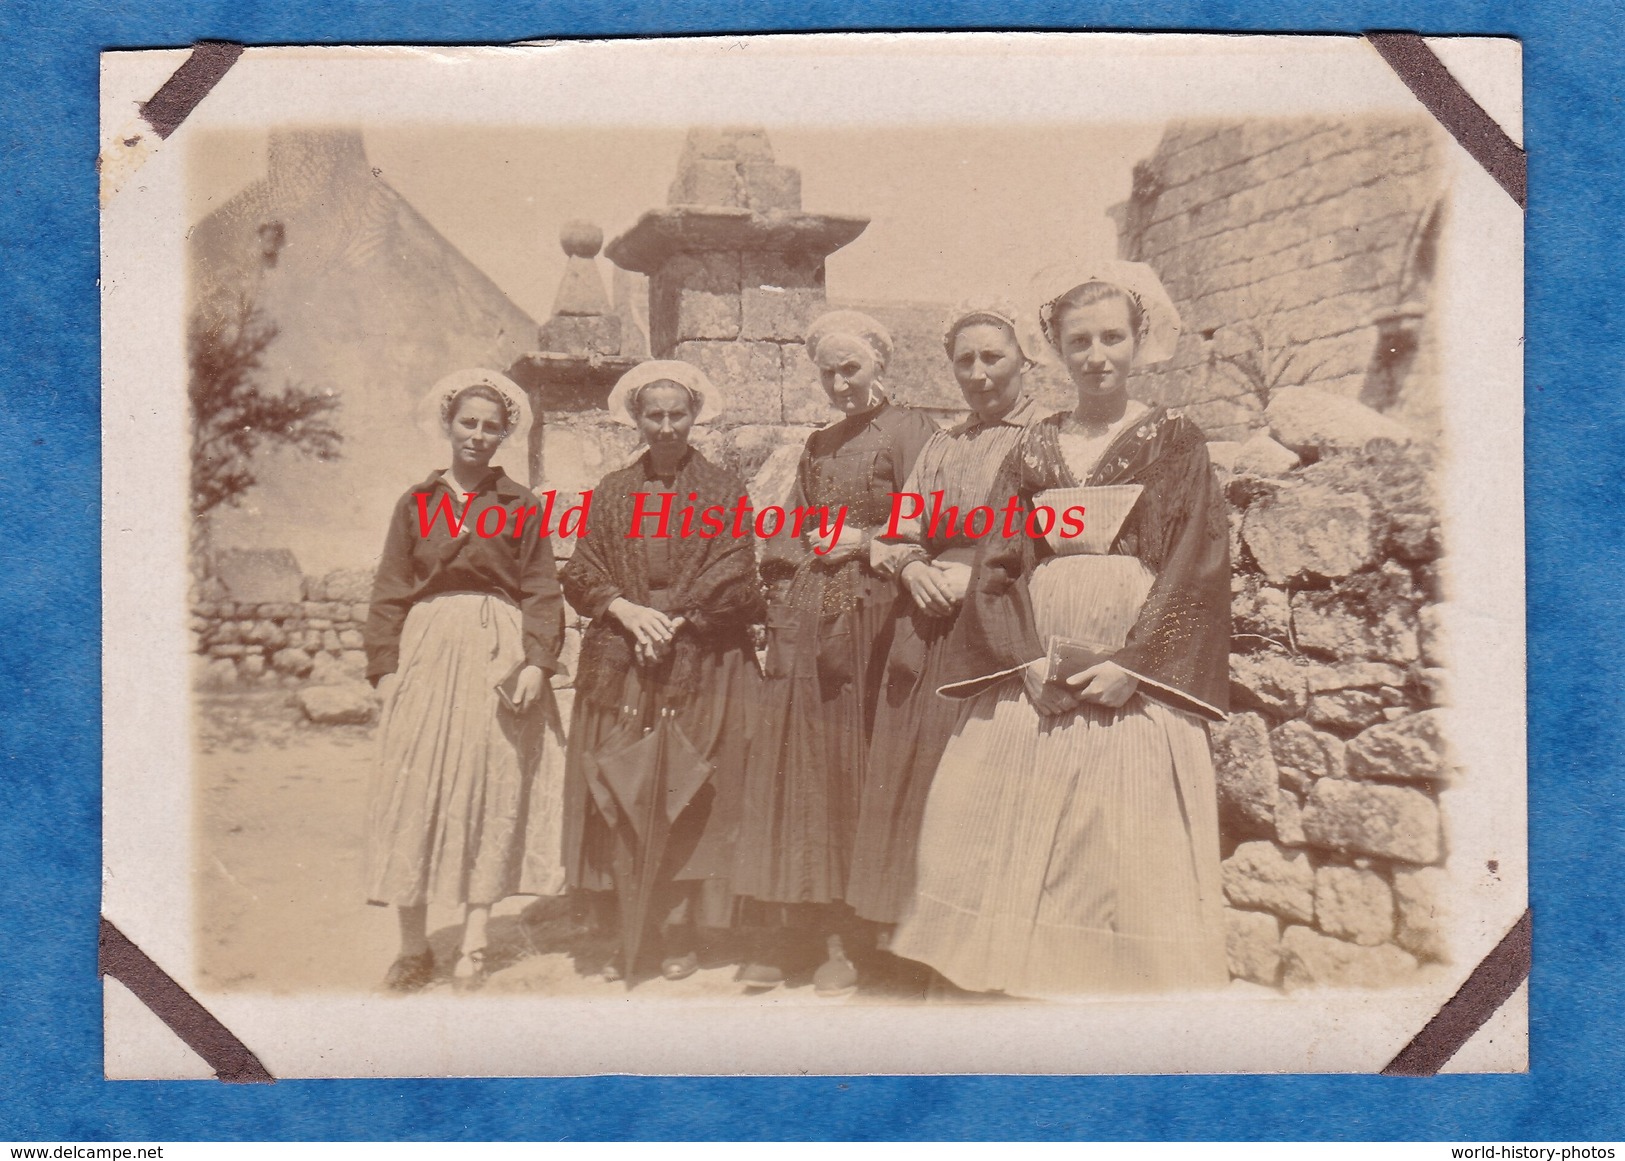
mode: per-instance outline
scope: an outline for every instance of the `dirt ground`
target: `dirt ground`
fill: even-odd
[[[206,990],[294,993],[377,989],[396,951],[394,914],[362,902],[362,824],[373,743],[371,726],[315,726],[305,721],[284,690],[200,695],[197,704],[199,966]],[[589,934],[564,899],[514,898],[495,908],[489,932],[493,969],[486,991],[625,997],[625,985],[602,980],[597,973],[614,950],[610,940]],[[644,980],[630,993],[638,998],[739,995],[741,1002],[825,1004],[811,992],[810,971],[791,977],[788,987],[754,998],[743,996],[733,978],[741,948],[725,944],[708,950],[699,972],[685,981]],[[436,988],[448,988],[459,935],[456,914],[430,912],[430,928],[437,966]],[[872,976],[849,1002],[921,1000],[920,980]]]

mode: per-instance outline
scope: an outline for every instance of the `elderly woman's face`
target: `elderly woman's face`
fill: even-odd
[[[1079,306],[1062,305],[1054,321],[1057,349],[1081,396],[1109,396],[1124,390],[1135,351],[1136,339],[1127,301],[1115,296]]]
[[[832,405],[846,415],[862,413],[874,405],[876,398],[876,388],[881,368],[873,350],[866,342],[855,336],[837,333],[826,336],[818,345],[813,360],[819,371],[821,384]]]
[[[1018,343],[1008,329],[991,322],[967,324],[955,334],[951,357],[954,375],[967,403],[981,421],[990,422],[1000,419],[1012,410],[1019,398],[1022,388],[1023,357]]]
[[[481,469],[486,468],[507,435],[505,410],[493,401],[475,396],[462,399],[448,421],[449,436],[455,462],[462,467]]]
[[[679,386],[663,385],[651,385],[638,394],[637,424],[644,441],[652,448],[679,450],[686,447],[695,417],[690,393]]]

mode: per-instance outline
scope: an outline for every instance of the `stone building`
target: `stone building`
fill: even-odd
[[[1425,433],[1437,427],[1431,330],[1426,326],[1435,256],[1445,224],[1443,155],[1438,126],[1427,118],[1376,117],[1180,122],[1170,125],[1153,154],[1135,166],[1131,198],[1115,208],[1121,255],[1156,268],[1182,315],[1186,327],[1173,360],[1136,376],[1136,396],[1184,408],[1215,439],[1240,439],[1263,425],[1262,412],[1276,390],[1303,385],[1363,402]]]
[[[293,550],[303,568],[319,573],[366,563],[376,556],[394,499],[444,457],[443,444],[417,429],[416,403],[440,376],[461,366],[507,367],[536,340],[536,323],[371,168],[359,130],[283,129],[270,133],[266,174],[199,221],[189,239],[193,306],[246,295],[280,331],[267,351],[264,380],[273,391],[288,383],[340,397],[335,424],[345,438],[338,459],[325,462],[273,450],[256,459],[257,483],[242,508],[220,511],[213,521],[217,542],[226,547]],[[500,463],[524,480],[523,449],[505,449]]]

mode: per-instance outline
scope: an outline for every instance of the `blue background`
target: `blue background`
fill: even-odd
[[[987,0],[761,0],[748,4],[556,3],[354,3],[346,10],[306,0],[101,4],[14,0],[0,9],[6,56],[0,71],[0,382],[0,488],[13,510],[0,520],[0,742],[0,1140],[743,1138],[1278,1138],[1528,1140],[1625,1138],[1625,971],[1625,871],[1621,835],[1622,535],[1618,509],[1625,458],[1620,391],[1625,354],[1617,313],[1621,159],[1622,2],[1376,2],[1329,4]],[[1516,35],[1524,41],[1531,199],[1528,214],[1527,445],[1532,897],[1536,917],[1530,1074],[1412,1080],[1373,1077],[666,1079],[286,1082],[245,1088],[198,1082],[108,1084],[101,1079],[100,991],[95,974],[99,870],[99,407],[96,158],[97,52],[104,48],[185,45],[204,37],[263,43],[499,42],[538,36],[772,30],[961,27],[1359,31],[1374,29]]]

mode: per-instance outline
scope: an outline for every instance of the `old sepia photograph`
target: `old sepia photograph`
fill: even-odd
[[[1346,38],[953,34],[589,42],[496,49],[250,49],[169,139],[103,167],[108,917],[279,1076],[576,1073],[1378,1071],[1427,1023],[1524,911],[1521,211],[1361,40]],[[131,998],[108,997],[109,1076],[190,1076]],[[110,141],[184,54],[105,56],[104,121]],[[1462,1053],[1456,1068],[1518,1072],[1528,1061],[1521,992]],[[1488,108],[1518,110],[1517,46],[1485,40],[1459,57]]]

